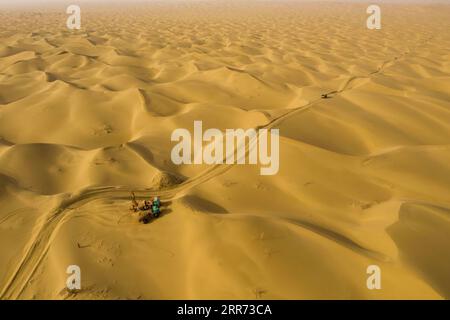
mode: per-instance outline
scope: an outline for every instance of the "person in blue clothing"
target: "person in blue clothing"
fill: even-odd
[[[153,217],[158,217],[160,213],[160,207],[161,203],[160,202],[159,197],[154,197],[153,201],[152,202],[151,210]]]
[[[156,206],[160,207],[160,200],[158,196],[155,196],[152,203],[158,205]]]

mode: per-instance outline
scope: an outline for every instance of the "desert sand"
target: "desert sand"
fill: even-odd
[[[82,29],[67,30],[65,5],[44,8],[0,9],[0,299],[441,299],[450,298],[450,10],[450,4],[382,4],[382,30],[366,29],[366,3],[274,2],[185,2],[179,3],[118,6],[82,6]],[[276,128],[280,130],[280,171],[274,176],[261,176],[258,165],[175,165],[170,159],[172,131],[177,128],[191,128],[194,120],[201,120],[206,128]],[[141,200],[159,195],[165,204],[162,216],[148,224],[139,224],[137,215],[129,210],[131,190]],[[73,293],[66,290],[66,269],[70,264],[81,267],[82,290]],[[366,285],[368,265],[381,267],[382,290],[369,290]]]

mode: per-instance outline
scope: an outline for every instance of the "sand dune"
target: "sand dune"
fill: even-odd
[[[383,4],[383,29],[375,31],[365,28],[366,4],[276,3],[207,3],[109,7],[83,6],[81,31],[65,29],[65,8],[0,11],[0,299],[261,299],[450,299],[450,64],[449,5]],[[192,129],[194,120],[202,120],[204,128],[276,128],[280,130],[280,170],[275,176],[261,176],[258,165],[175,165],[171,160],[171,132],[178,128]],[[165,204],[162,217],[146,225],[139,224],[137,215],[129,211],[132,190],[140,200],[159,195]],[[82,290],[73,294],[65,289],[67,265],[78,264],[82,271]],[[366,267],[375,264],[382,269],[382,290],[366,289]]]

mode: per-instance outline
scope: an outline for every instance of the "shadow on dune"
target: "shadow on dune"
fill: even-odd
[[[427,283],[431,285],[434,289],[446,299],[450,299],[450,283],[448,275],[450,268],[449,250],[450,244],[450,225],[449,221],[450,213],[450,209],[429,205],[410,203],[402,205],[399,215],[399,221],[388,228],[388,232],[396,244],[403,259],[421,274]]]
[[[228,213],[228,211],[224,208],[208,200],[192,195],[186,195],[183,199],[184,204],[185,204],[189,207],[197,211],[213,213],[224,214]]]

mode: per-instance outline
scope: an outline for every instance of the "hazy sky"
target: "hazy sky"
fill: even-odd
[[[390,2],[391,3],[409,2],[424,3],[446,3],[450,4],[450,0],[130,0],[66,0],[0,0],[0,6],[23,6],[29,5],[36,7],[54,4],[73,4],[94,3],[128,3],[137,2],[141,3],[162,2],[202,2],[206,1],[215,2],[250,2],[254,1],[259,2],[289,2],[287,1],[296,2],[319,2],[323,1],[336,2],[352,2],[373,3],[373,4]]]

